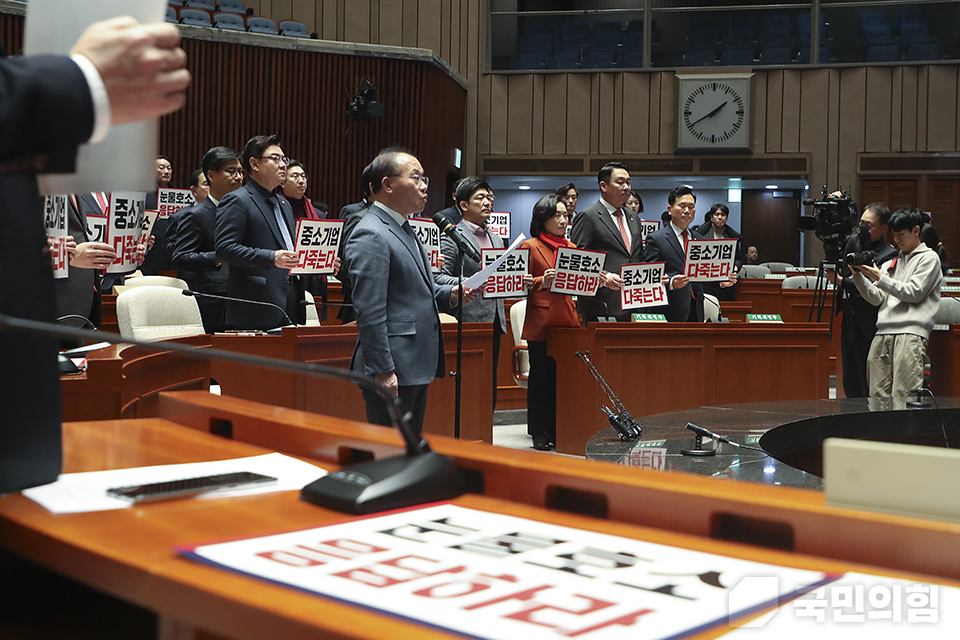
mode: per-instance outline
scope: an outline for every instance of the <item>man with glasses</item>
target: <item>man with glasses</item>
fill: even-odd
[[[442,331],[438,315],[440,311],[449,312],[457,303],[457,286],[435,284],[424,249],[407,222],[408,217],[422,212],[427,202],[428,180],[418,159],[405,151],[393,148],[382,151],[368,167],[374,201],[351,234],[344,251],[344,267],[353,286],[353,302],[357,318],[358,340],[351,364],[351,370],[374,377],[400,399],[404,411],[412,412],[411,424],[419,432],[422,428],[429,382],[446,374]],[[391,425],[390,416],[380,395],[363,389],[367,419],[372,424]],[[465,289],[463,298],[466,303],[475,297],[477,291]]]
[[[242,153],[242,165],[249,179],[245,185],[228,194],[220,201],[216,215],[216,258],[230,265],[228,280],[228,296],[278,305],[294,323],[305,324],[305,314],[303,286],[299,278],[288,273],[297,263],[297,255],[294,249],[295,226],[291,204],[277,191],[284,181],[288,160],[283,152],[277,135],[262,135],[249,139]],[[226,306],[226,326],[236,329],[267,329],[288,324],[282,312],[269,306],[229,301]]]
[[[630,175],[625,164],[618,162],[610,162],[603,166],[597,175],[601,196],[598,202],[586,208],[574,217],[570,239],[578,248],[605,252],[604,270],[619,277],[621,265],[641,262],[642,248],[640,221],[636,214],[624,207],[631,193]],[[578,302],[579,311],[587,321],[595,321],[600,317],[614,316],[618,321],[631,321],[631,312],[620,309],[620,292],[603,286],[593,298],[581,297]],[[568,208],[568,213],[572,215],[572,210]]]
[[[456,224],[457,230],[479,251],[484,248],[495,249],[504,248],[504,240],[487,228],[487,222],[493,210],[494,194],[488,183],[478,176],[471,176],[459,181],[454,197],[462,219]],[[493,323],[493,405],[495,410],[497,395],[497,366],[499,358],[501,336],[506,332],[504,305],[502,298],[485,299],[480,297],[463,306],[461,322]],[[444,263],[441,273],[435,275],[436,284],[453,285],[458,283],[459,266],[462,258],[464,279],[481,270],[481,265],[466,254],[462,255],[454,240],[445,234],[441,238],[441,250],[444,256]]]

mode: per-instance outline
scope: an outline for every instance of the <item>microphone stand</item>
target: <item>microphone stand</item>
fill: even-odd
[[[217,294],[204,293],[189,289],[186,289],[181,291],[184,296],[214,299],[233,302],[237,302],[262,306],[266,306],[274,309],[280,312],[283,316],[288,326],[295,326],[296,324],[289,317],[283,308],[273,303],[267,302],[221,295]]]

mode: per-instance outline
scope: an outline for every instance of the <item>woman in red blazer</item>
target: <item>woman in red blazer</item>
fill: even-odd
[[[526,276],[525,282],[529,290],[522,334],[522,338],[527,341],[530,360],[527,394],[528,434],[533,437],[533,449],[545,451],[556,445],[556,362],[547,355],[546,330],[547,326],[578,327],[580,323],[572,296],[548,292],[556,274],[554,263],[557,250],[562,247],[577,248],[564,237],[569,220],[565,203],[555,195],[549,195],[540,199],[534,207],[530,227],[531,238],[521,244],[520,248],[529,250],[530,275]],[[606,286],[619,289],[622,283],[619,277],[600,272]]]

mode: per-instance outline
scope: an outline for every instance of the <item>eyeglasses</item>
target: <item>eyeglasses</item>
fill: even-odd
[[[392,177],[406,177],[411,179],[419,185],[421,181],[424,186],[429,186],[429,178],[425,175],[417,174],[408,176],[398,175],[389,176]]]
[[[279,165],[287,165],[289,162],[289,158],[285,156],[282,156],[278,154],[272,154],[268,156],[261,156],[260,159],[270,159]]]

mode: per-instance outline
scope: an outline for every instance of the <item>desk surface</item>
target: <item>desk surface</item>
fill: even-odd
[[[82,582],[158,612],[162,616],[188,628],[197,627],[232,638],[293,638],[308,637],[382,639],[445,638],[451,635],[387,616],[222,571],[181,558],[172,551],[175,545],[300,528],[341,520],[346,516],[300,501],[295,491],[204,501],[180,500],[106,512],[54,516],[19,493],[0,497],[0,544]],[[160,419],[65,424],[65,471],[82,471],[229,458],[263,453],[265,449],[200,432]],[[823,571],[871,570],[845,562],[715,540],[654,528],[548,510],[497,497],[470,495],[455,500],[456,504],[597,531],[737,557]],[[561,464],[547,456],[523,452],[521,459],[540,462],[541,467]],[[482,458],[490,445],[454,443],[463,452],[475,451]],[[627,475],[645,473],[625,469]]]

